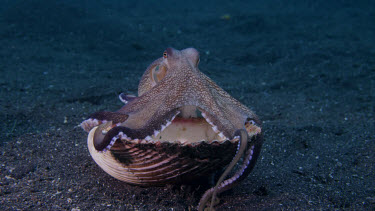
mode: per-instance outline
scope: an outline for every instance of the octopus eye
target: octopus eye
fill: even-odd
[[[167,58],[167,53],[168,52],[164,51],[163,56],[163,58]]]
[[[155,83],[157,83],[164,78],[166,74],[166,70],[165,66],[159,66],[159,65],[155,67],[152,71],[152,78]]]

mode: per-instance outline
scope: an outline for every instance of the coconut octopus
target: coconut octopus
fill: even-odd
[[[112,176],[128,183],[144,186],[159,185],[170,183],[187,183],[199,181],[206,181],[214,172],[228,166],[213,188],[207,190],[202,197],[198,206],[198,210],[203,210],[207,206],[212,210],[217,194],[231,188],[247,177],[253,168],[259,155],[263,140],[260,120],[251,110],[232,97],[198,69],[200,59],[198,51],[192,47],[180,51],[172,48],[167,48],[164,52],[162,57],[156,60],[147,68],[140,81],[137,96],[122,93],[118,96],[125,105],[116,112],[100,111],[93,114],[86,120],[81,123],[81,127],[88,132],[88,146],[91,156],[102,169]],[[230,178],[225,179],[242,157],[242,162]]]

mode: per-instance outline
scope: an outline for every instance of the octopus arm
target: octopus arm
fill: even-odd
[[[212,122],[219,130],[224,132],[227,137],[230,137],[237,129],[244,128],[245,123],[252,120],[258,124],[260,124],[255,114],[251,112],[248,108],[235,99],[230,96],[226,91],[221,88],[210,79],[206,76],[203,73],[200,77],[204,79],[205,87],[207,87],[206,92],[210,93],[203,96],[201,100],[201,107],[205,110],[208,117]],[[208,98],[205,96],[211,96]]]
[[[134,139],[142,139],[148,136],[153,135],[155,131],[160,131],[163,125],[164,125],[171,121],[177,115],[179,111],[175,104],[175,100],[170,96],[168,92],[165,92],[165,88],[162,84],[158,84],[152,89],[148,91],[141,96],[135,98],[115,113],[121,114],[125,114],[129,116],[124,123],[123,121],[119,126],[126,128],[120,130],[128,136]],[[167,81],[166,84],[170,84]]]
[[[250,140],[247,134],[246,130],[240,129],[235,132],[234,136],[240,136],[240,144],[235,156],[224,172],[219,179],[215,187],[208,189],[202,197],[198,205],[198,211],[204,211],[207,205],[211,208],[208,210],[213,210],[214,203],[216,195],[227,190],[231,189],[247,177],[254,167],[260,153],[262,144],[262,137],[255,139],[254,137]],[[239,161],[243,155],[243,160],[240,166],[233,176],[228,179],[224,180],[229,173]]]

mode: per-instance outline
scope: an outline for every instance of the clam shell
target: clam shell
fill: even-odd
[[[238,138],[221,142],[215,141],[209,143],[204,141],[197,142],[193,144],[184,144],[178,141],[173,142],[145,141],[137,141],[133,140],[129,141],[118,139],[109,151],[100,152],[95,149],[93,143],[93,137],[97,127],[93,127],[88,136],[88,148],[92,157],[99,166],[106,172],[117,179],[132,184],[146,186],[163,185],[169,183],[199,183],[199,179],[206,178],[215,171],[224,167],[231,161],[237,149],[238,142]]]

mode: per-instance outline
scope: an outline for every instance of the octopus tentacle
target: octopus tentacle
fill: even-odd
[[[124,103],[125,104],[126,104],[131,101],[135,99],[136,98],[138,98],[134,95],[126,94],[125,93],[121,93],[119,96],[120,101]]]
[[[206,110],[208,117],[212,120],[215,125],[217,125],[219,130],[224,132],[224,135],[229,136],[233,134],[238,128],[242,128],[245,121],[248,118],[252,119],[257,125],[261,124],[257,117],[252,111],[242,104],[237,100],[232,97],[209,78],[205,75],[199,72],[199,76],[202,80],[201,84],[197,87],[206,87],[205,91],[209,93],[210,98],[207,99],[205,95],[200,95],[199,100],[199,106]]]
[[[126,121],[128,119],[129,115],[116,112],[100,111],[90,115],[88,119],[82,122],[80,125],[86,132],[88,132],[93,128],[99,125],[110,122],[114,125],[116,126],[116,125]]]
[[[172,110],[178,108],[177,103],[176,97],[170,95],[170,93],[163,92],[163,84],[175,84],[171,78],[170,80],[162,82],[156,85],[153,89],[148,91],[142,95],[134,98],[115,113],[129,114],[129,117],[124,125],[124,126],[132,128],[140,128],[146,126],[154,121],[160,121],[164,115],[166,115]],[[166,106],[167,103],[170,106]]]
[[[210,210],[213,210],[213,205],[216,195],[217,194],[230,189],[237,183],[247,176],[250,172],[252,168],[251,167],[249,172],[248,168],[253,155],[254,145],[249,147],[245,154],[245,157],[242,164],[240,169],[230,178],[224,181],[224,179],[229,173],[233,168],[242,156],[247,147],[248,137],[246,130],[242,129],[236,131],[234,136],[240,136],[240,140],[238,148],[236,155],[228,166],[224,173],[222,174],[217,183],[216,186],[206,191],[202,197],[199,203],[198,208],[199,211],[202,211],[211,197]]]
[[[99,111],[89,116],[89,118],[100,120],[113,121],[114,124],[124,122],[128,119],[129,115],[125,114],[123,114],[116,112],[103,111]]]
[[[94,140],[94,146],[96,150],[101,151],[108,149],[113,145],[116,140],[119,134],[127,139],[148,139],[151,135],[156,135],[162,131],[163,127],[163,123],[168,124],[180,113],[176,109],[171,111],[164,115],[157,118],[160,121],[151,120],[144,126],[140,128],[130,128],[122,125],[116,126],[118,125],[113,125],[112,121],[106,123],[99,126],[95,133],[93,138]]]

